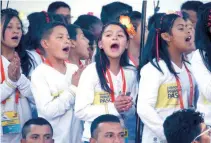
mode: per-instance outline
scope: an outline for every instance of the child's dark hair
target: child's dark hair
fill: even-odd
[[[27,18],[29,22],[28,32],[27,33],[24,37],[24,45],[25,49],[30,50],[34,50],[38,48],[39,46],[39,38],[40,32],[43,28],[46,23],[51,22],[56,22],[56,21],[60,22],[65,23],[64,18],[60,15],[47,13],[43,11],[41,12],[35,12],[29,15],[28,16]]]
[[[53,28],[57,27],[58,26],[62,26],[66,28],[67,28],[65,24],[60,22],[52,22],[45,24],[43,28],[39,34],[38,39],[39,37],[39,48],[44,54],[45,52],[42,46],[41,45],[41,40],[44,39],[48,39],[51,34],[52,34],[53,30]]]
[[[67,24],[67,28],[70,38],[70,39],[75,40],[77,40],[77,29],[82,29],[77,25],[73,24],[69,24],[68,26]]]
[[[93,47],[95,43],[95,37],[90,31],[83,29],[82,30],[85,36],[89,41],[89,44],[92,51],[94,50],[94,47]]]
[[[205,122],[204,121],[203,115],[200,113],[190,109],[183,109],[185,110],[178,111],[167,117],[163,125],[164,129],[164,132],[168,143],[191,143],[201,132],[201,123]],[[201,138],[197,138],[197,141],[201,140],[199,139]]]
[[[137,32],[138,25],[139,27],[140,23],[141,25],[142,15],[141,13],[137,11],[134,11],[130,13],[129,16],[134,27]]]
[[[111,92],[111,90],[108,85],[106,81],[106,79],[104,73],[106,73],[106,71],[110,64],[109,60],[103,49],[100,49],[98,45],[97,46],[97,51],[95,56],[96,66],[96,71],[97,69],[98,76],[100,80],[101,88],[106,91],[109,92]],[[99,38],[99,42],[102,38],[102,36],[106,28],[111,25],[116,25],[122,28],[127,38],[127,41],[129,41],[129,36],[127,32],[125,27],[121,24],[116,22],[112,22],[107,24],[103,27],[101,34]],[[127,49],[126,49],[121,56],[120,61],[120,66],[123,67],[131,65],[129,63],[127,52]]]
[[[147,29],[149,30],[154,26],[154,22],[161,19],[161,17],[162,17],[166,14],[164,13],[157,13],[153,15],[149,18],[148,22],[148,26]]]
[[[118,22],[118,19],[120,15],[123,15],[128,14],[132,12],[132,7],[130,5],[120,2],[113,2],[111,3],[106,5],[102,7],[101,15],[101,19],[104,25],[110,22]]]
[[[64,2],[60,1],[56,1],[56,2],[51,3],[48,8],[47,12],[54,13],[58,10],[56,9],[62,8],[60,7],[69,8],[67,9],[71,10],[70,6]]]
[[[209,7],[208,7],[200,14],[199,19],[196,25],[195,40],[196,47],[198,48],[204,63],[207,69],[211,72],[211,40],[211,34],[209,30],[209,29],[211,26],[211,20],[209,20],[209,16],[211,16],[211,6]]]
[[[81,27],[82,29],[91,30],[92,26],[95,24],[101,23],[101,21],[98,17],[91,15],[80,15],[76,21],[73,23]]]
[[[182,14],[183,19],[186,21],[190,20],[190,18],[189,14],[183,11]]]
[[[182,10],[191,10],[196,12],[197,13],[199,9],[200,6],[204,4],[200,1],[186,1],[186,2],[182,4],[181,9]]]
[[[15,50],[18,54],[20,58],[21,66],[22,71],[25,76],[28,77],[31,69],[34,65],[34,62],[27,52],[25,48],[24,50],[23,41],[23,33],[22,36],[19,44],[18,47],[15,48]],[[23,32],[24,33],[23,29],[23,25],[18,15],[18,11],[14,10],[15,9],[7,8],[9,9],[5,9],[1,10],[1,23],[3,23],[4,22],[2,34],[2,37],[4,40],[5,36],[5,32],[8,25],[12,18],[15,17],[18,19],[21,25],[22,34]]]
[[[148,37],[146,44],[144,48],[144,51],[140,66],[140,69],[149,62],[156,68],[161,72],[163,72],[158,63],[158,58],[160,57],[165,62],[170,72],[176,76],[177,76],[177,74],[173,68],[172,65],[170,55],[169,55],[167,42],[163,39],[161,38],[161,34],[166,32],[170,34],[172,34],[172,28],[174,23],[176,19],[180,17],[179,15],[173,14],[168,14],[170,15],[165,15],[160,19],[156,19],[155,23],[154,21],[154,26],[150,29]],[[158,50],[159,56],[159,57],[157,57],[156,52]],[[159,50],[157,49],[157,45],[159,48]],[[158,43],[158,46],[157,44],[155,43]],[[156,41],[157,40],[159,41]]]

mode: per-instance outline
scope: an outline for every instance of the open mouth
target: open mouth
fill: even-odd
[[[14,36],[13,38],[12,36],[12,40],[18,40],[20,38],[18,36]]]
[[[68,47],[66,47],[62,49],[64,52],[69,52],[70,48]]]
[[[185,40],[186,42],[190,42],[192,38],[191,36],[187,37]]]
[[[119,48],[119,44],[115,44],[117,43],[111,45],[111,50],[113,51],[117,51]]]

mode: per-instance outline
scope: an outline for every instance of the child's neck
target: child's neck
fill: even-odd
[[[172,47],[168,47],[169,51],[168,49],[170,57],[172,62],[178,66],[180,68],[182,68],[183,64],[182,57],[182,53],[181,53],[176,50],[173,50],[176,48]]]
[[[47,56],[46,59],[47,57],[47,61],[48,59],[53,68],[63,74],[67,73],[66,72],[66,66],[64,60],[58,59],[52,56]]]
[[[7,47],[3,45],[0,46],[2,47],[1,50],[2,48],[1,55],[2,55],[9,61],[11,61],[14,55],[15,49],[13,48]]]
[[[132,56],[136,63],[139,63],[140,49],[140,47],[131,40],[130,42],[128,51],[131,56]]]
[[[118,74],[120,70],[120,58],[116,59],[109,58],[110,63],[110,67],[109,68],[111,72],[115,75],[119,75]]]
[[[74,64],[78,66],[79,68],[80,65],[79,60],[80,62],[80,57],[76,54],[74,52],[70,52],[68,59],[72,65],[73,64]]]

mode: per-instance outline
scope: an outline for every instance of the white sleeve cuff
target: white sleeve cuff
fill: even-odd
[[[17,82],[14,82],[8,78],[5,80],[5,83],[11,88],[16,89],[17,87]]]
[[[120,117],[120,115],[115,106],[114,107],[114,103],[108,103],[108,113],[116,116]]]

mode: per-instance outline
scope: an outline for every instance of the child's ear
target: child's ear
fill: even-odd
[[[71,45],[71,48],[76,48],[76,41],[71,39],[70,41]]]
[[[103,49],[102,45],[102,41],[99,41],[98,43],[98,47],[101,49]]]
[[[46,39],[42,39],[41,41],[41,45],[44,49],[48,49],[49,45],[47,40]]]
[[[131,39],[135,38],[134,37],[134,36],[130,34],[129,37]]]
[[[170,42],[171,40],[171,35],[170,37],[169,33],[165,33],[167,32],[161,34],[161,38],[167,42]]]

